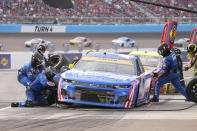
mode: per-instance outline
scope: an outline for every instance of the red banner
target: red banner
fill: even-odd
[[[161,44],[165,43],[169,45],[168,46],[170,47],[171,50],[173,47],[173,46],[176,34],[177,26],[178,23],[175,21],[168,21],[164,27],[163,30],[161,38]]]
[[[190,38],[190,40],[188,44],[192,43],[197,44],[197,26],[196,26],[191,33]]]

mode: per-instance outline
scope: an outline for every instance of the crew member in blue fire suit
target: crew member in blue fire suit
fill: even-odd
[[[18,70],[18,74],[17,78],[20,83],[26,87],[26,95],[27,99],[26,102],[22,103],[11,103],[12,108],[13,107],[24,106],[28,107],[33,105],[35,100],[34,94],[35,84],[35,82],[34,82],[39,74],[43,72],[44,68],[43,64],[42,66],[43,61],[43,57],[40,53],[36,52],[32,55],[31,60],[31,61],[23,66],[22,68]]]
[[[184,89],[180,82],[180,70],[178,68],[178,64],[175,52],[169,48],[167,44],[163,43],[158,48],[158,53],[163,56],[163,60],[161,64],[161,66],[158,70],[153,72],[154,76],[155,77],[157,78],[155,82],[154,89],[154,93],[153,98],[149,101],[154,102],[159,102],[159,94],[160,90],[164,84],[171,82],[177,90],[178,91],[184,96],[186,97],[186,100],[188,100],[188,98],[186,94],[185,87]]]
[[[27,107],[42,106],[46,106],[51,104],[49,103],[48,102],[52,101],[47,101],[43,94],[43,91],[46,90],[55,91],[55,83],[53,79],[54,76],[56,75],[52,67],[47,67],[44,72],[40,73],[36,78],[30,85],[31,86],[27,87],[26,92],[27,100],[24,102],[20,102],[12,103],[11,106],[14,107]]]

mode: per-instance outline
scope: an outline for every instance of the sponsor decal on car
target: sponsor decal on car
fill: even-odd
[[[93,61],[106,62],[117,63],[121,64],[134,65],[134,62],[132,61],[126,60],[114,59],[110,58],[98,57],[83,57],[82,60],[88,60]]]

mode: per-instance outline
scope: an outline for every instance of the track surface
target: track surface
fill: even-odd
[[[137,41],[137,44],[138,42],[140,48],[156,48],[160,42],[161,37],[161,33],[156,32],[156,33],[109,33],[92,33],[90,34],[86,33],[80,34],[82,33],[70,33],[44,34],[37,33],[33,34],[29,33],[0,33],[0,41],[4,43],[5,45],[2,49],[2,51],[29,51],[29,48],[27,48],[24,46],[24,42],[27,40],[31,40],[33,38],[42,38],[50,41],[56,44],[56,48],[54,48],[58,51],[63,51],[63,43],[66,43],[71,39],[78,36],[84,36],[89,38],[93,40],[95,45],[95,43],[99,43],[101,46],[101,48],[108,49],[112,48],[112,45],[111,40],[119,37],[124,36],[130,37]],[[189,38],[190,34],[190,32],[177,32],[176,39],[183,38]],[[71,49],[77,49],[77,47],[71,47]],[[85,49],[89,49],[94,47],[92,46],[93,47],[83,48]]]
[[[50,107],[22,108],[10,108],[10,102],[15,101],[25,101],[25,88],[17,82],[16,77],[17,73],[16,69],[11,71],[0,71],[0,84],[1,82],[0,91],[0,131],[24,131],[29,130],[38,131],[48,131],[52,130],[63,131],[117,131],[124,130],[143,131],[147,130],[156,131],[164,131],[168,130],[181,131],[189,130],[190,131],[196,131],[197,113],[197,106],[190,102],[185,102],[183,97],[181,95],[161,96],[160,102],[155,104],[151,104],[139,107],[133,110],[111,109],[78,105],[71,107],[62,106],[57,108],[56,105]],[[56,50],[62,50],[62,43],[72,37],[72,38],[81,34],[0,34],[0,40],[6,44],[2,51],[28,51],[30,50],[24,47],[24,41],[38,36],[57,43]],[[141,47],[148,48],[156,47],[160,41],[161,33],[130,33],[123,36],[131,36],[132,38],[137,40]],[[83,34],[83,36],[88,36],[104,46],[102,48],[111,48],[111,39],[121,36],[121,34]],[[188,37],[190,33],[184,32],[182,33],[177,33],[177,38]],[[164,110],[162,111],[149,111],[151,110]],[[186,77],[191,75],[189,74],[185,74]],[[171,109],[175,111],[167,111]],[[185,109],[189,107],[192,108]]]

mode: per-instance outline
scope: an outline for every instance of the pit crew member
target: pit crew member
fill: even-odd
[[[13,107],[23,106],[30,107],[28,106],[33,106],[34,102],[34,94],[32,89],[34,88],[33,85],[34,80],[35,80],[40,73],[43,72],[44,68],[43,63],[42,65],[43,61],[43,57],[40,53],[36,52],[32,55],[30,62],[26,64],[20,69],[18,71],[17,79],[19,82],[20,83],[26,87],[26,95],[27,99],[26,102],[22,103],[11,103],[12,108]]]
[[[183,74],[183,66],[182,59],[181,50],[177,48],[173,48],[174,51],[176,55],[178,64],[178,68],[180,72],[180,78],[181,84],[185,89],[185,86],[186,88],[184,79]]]
[[[196,76],[197,76],[197,67],[196,69],[197,63],[197,49],[196,44],[192,43],[188,45],[187,48],[188,56],[190,59],[190,63],[188,65],[184,66],[184,70],[186,71],[193,67],[194,66],[195,66],[195,70],[193,75]]]
[[[159,92],[163,85],[167,83],[171,82],[178,91],[184,96],[185,96],[186,100],[188,100],[188,98],[186,94],[185,87],[184,89],[180,83],[180,72],[178,68],[178,64],[175,52],[169,48],[167,44],[163,43],[158,48],[158,53],[163,56],[163,61],[162,59],[161,67],[152,73],[154,74],[153,76],[157,78],[154,85],[154,93],[153,98],[149,101],[154,102],[159,102]]]

